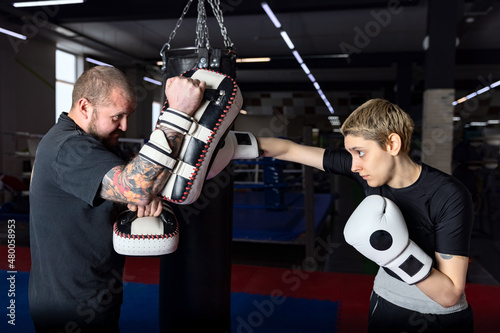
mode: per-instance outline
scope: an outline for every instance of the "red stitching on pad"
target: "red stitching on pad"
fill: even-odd
[[[238,90],[235,80],[231,77],[227,75],[217,72],[213,70],[201,69],[210,72],[225,76],[226,78],[230,79],[233,86],[233,90],[232,95],[229,99],[228,103],[225,110],[222,110],[222,114],[219,115],[219,122],[215,124],[215,126],[211,132],[211,136],[207,140],[208,145],[205,145],[204,148],[209,148],[211,143],[226,115],[232,106],[235,99],[236,94]],[[181,197],[182,200],[174,200],[166,196],[163,196],[163,199],[175,203],[179,203],[185,200],[186,196]],[[200,169],[196,168],[189,179],[193,181],[196,177],[199,170]],[[205,154],[208,150],[202,150],[199,161],[203,162],[203,161],[206,156]],[[184,194],[188,195],[192,187],[185,187],[185,191]],[[166,109],[167,101],[165,103],[161,113]],[[192,70],[187,70],[182,75],[186,73]],[[199,168],[200,164],[199,164],[194,165]],[[192,182],[188,182],[188,185],[192,185]],[[196,70],[200,70],[199,68]]]
[[[165,234],[159,235],[150,235],[152,234],[144,235],[136,235],[126,234],[119,231],[116,222],[115,223],[113,230],[114,228],[114,233],[121,238],[131,239],[136,240],[142,240],[154,238],[158,239],[159,237],[163,238],[166,237],[168,238],[173,237],[178,234],[179,228],[177,225],[174,233]]]

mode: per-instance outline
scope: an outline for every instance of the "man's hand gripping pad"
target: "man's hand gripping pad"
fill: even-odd
[[[123,255],[136,256],[155,256],[168,254],[173,252],[177,249],[179,238],[179,229],[177,220],[172,210],[165,202],[162,213],[157,217],[150,216],[138,218],[135,211],[126,210],[120,214],[118,220],[114,223],[113,241],[113,245],[116,252]]]
[[[227,133],[240,111],[243,103],[242,95],[235,81],[227,75],[204,69],[195,69],[185,72],[183,76],[206,82],[206,89],[210,97],[205,99],[192,118],[192,123],[185,125],[186,133],[178,158],[178,162],[172,171],[171,175],[161,193],[164,200],[178,204],[190,204],[198,199],[212,159],[214,156],[219,142]],[[162,121],[168,121],[168,113],[160,115],[159,126]],[[171,111],[167,109],[165,112]]]

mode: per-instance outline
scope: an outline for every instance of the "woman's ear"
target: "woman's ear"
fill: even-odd
[[[401,138],[398,134],[394,133],[391,133],[388,138],[387,151],[393,155],[394,156],[398,155],[401,150],[401,144],[402,146]]]

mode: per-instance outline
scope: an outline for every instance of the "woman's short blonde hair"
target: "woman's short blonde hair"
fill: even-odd
[[[377,141],[381,148],[385,150],[388,143],[390,134],[395,133],[399,135],[401,139],[401,152],[410,152],[411,139],[414,127],[414,123],[410,116],[398,106],[384,99],[371,99],[360,106],[353,112],[349,116],[342,125],[340,130],[344,137],[348,135],[360,136],[367,140]]]

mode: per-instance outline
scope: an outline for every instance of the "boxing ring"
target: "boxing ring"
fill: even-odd
[[[260,208],[258,203],[263,200],[263,194],[258,192],[243,192],[235,191],[234,198],[235,202],[233,212],[233,241],[246,241],[280,243],[290,243],[305,244],[306,221],[305,218],[305,202],[303,193],[285,193],[285,203],[286,209],[277,211],[269,211],[264,208]],[[318,234],[325,221],[329,214],[333,199],[331,194],[314,194],[314,212],[314,226],[315,234]]]
[[[334,209],[335,193],[333,189],[325,193],[315,193],[314,176],[313,168],[295,163],[288,163],[270,158],[261,158],[256,161],[234,161],[233,232],[233,241],[281,243],[305,245],[305,257],[313,257],[317,237],[330,216]],[[312,126],[306,125],[303,129],[302,138],[305,145],[313,145],[313,133]],[[254,176],[242,181],[240,173],[249,173],[250,169]]]

